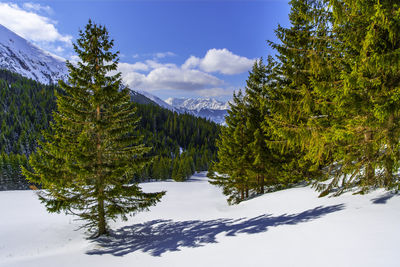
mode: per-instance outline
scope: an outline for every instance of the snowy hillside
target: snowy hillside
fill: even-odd
[[[172,111],[178,112],[179,111],[172,106],[167,103],[156,96],[153,95],[147,92],[138,90],[140,91],[136,91],[138,92],[146,97],[151,100],[159,106]]]
[[[229,108],[229,104],[226,102],[219,101],[215,99],[209,98],[201,98],[197,99],[189,98],[168,98],[165,102],[177,109],[186,110],[190,113],[196,116],[206,118],[219,124],[225,124],[225,117]]]
[[[1,25],[0,26],[0,68],[4,68],[40,82],[46,84],[56,83],[60,79],[67,80],[68,72],[64,60],[56,57],[30,43],[21,37]]]
[[[96,241],[86,240],[82,230],[75,231],[80,224],[71,217],[60,214],[48,214],[32,191],[8,191],[0,192],[0,208],[2,216],[0,223],[0,266],[39,266],[44,267],[69,266],[160,266],[164,267],[245,266],[302,266],[306,267],[321,266],[349,267],[362,266],[387,267],[398,266],[398,241],[400,237],[399,223],[400,217],[400,197],[380,190],[363,196],[346,194],[336,198],[318,198],[317,193],[308,187],[302,187],[276,192],[252,199],[235,206],[228,206],[219,189],[209,185],[203,173],[182,184],[169,181],[141,184],[146,191],[167,190],[167,194],[159,205],[152,208],[150,212],[141,213],[125,222],[118,221],[112,224],[114,231],[110,236]]]

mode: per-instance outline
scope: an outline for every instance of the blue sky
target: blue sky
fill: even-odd
[[[274,53],[266,44],[266,40],[275,40],[274,31],[278,24],[287,26],[290,7],[287,0],[249,0],[245,1],[231,0],[198,1],[192,0],[166,1],[90,0],[82,1],[74,0],[70,1],[54,0],[52,1],[0,1],[0,23],[44,49],[69,60],[76,60],[71,43],[78,37],[78,30],[83,28],[90,17],[96,23],[104,25],[108,28],[110,35],[115,41],[115,48],[120,51],[120,68],[125,83],[133,89],[147,91],[163,99],[170,97],[213,97],[223,100],[231,99],[233,91],[244,87],[248,73],[255,59]]]

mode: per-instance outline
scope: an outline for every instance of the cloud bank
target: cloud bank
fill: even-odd
[[[132,89],[139,89],[144,91],[163,90],[181,90],[194,92],[202,96],[223,96],[230,95],[234,89],[221,79],[215,76],[215,74],[234,75],[242,73],[250,70],[255,60],[233,54],[229,49],[214,49],[207,50],[207,52],[203,58],[191,56],[180,66],[172,63],[160,63],[157,58],[164,58],[168,56],[175,56],[173,52],[157,53],[156,59],[133,63],[119,63],[119,70],[122,74],[123,81]]]
[[[192,91],[200,90],[212,86],[218,86],[223,84],[223,81],[214,76],[198,70],[187,69],[183,69],[171,64],[164,64],[158,63],[157,65],[153,62],[146,66],[153,69],[147,74],[145,74],[134,71],[139,66],[143,66],[140,64],[144,64],[142,70],[144,70],[146,64],[142,63],[129,64],[120,62],[118,70],[122,72],[123,81],[132,89],[138,89],[146,91],[150,91],[164,89],[173,89]]]
[[[198,67],[202,70],[206,72],[215,72],[228,75],[232,75],[242,73],[250,69],[254,63],[254,59],[249,59],[245,57],[239,56],[234,54],[230,51],[225,48],[223,49],[214,49],[209,50],[203,58],[192,56],[183,64],[183,68],[190,69]]]

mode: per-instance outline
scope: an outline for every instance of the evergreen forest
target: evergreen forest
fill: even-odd
[[[146,155],[153,160],[144,166],[142,171],[131,177],[133,181],[143,181],[151,179],[164,179],[173,178],[178,181],[183,181],[196,171],[203,171],[208,169],[208,165],[216,156],[215,139],[219,136],[220,126],[205,119],[186,114],[178,114],[162,108],[148,101],[149,104],[134,103],[137,109],[137,113],[141,120],[136,131],[143,135],[145,145],[152,148]],[[57,85],[44,85],[15,73],[0,69],[0,105],[5,112],[0,113],[1,128],[0,133],[0,190],[29,189],[29,184],[22,175],[20,166],[28,167],[28,157],[36,150],[37,142],[42,136],[42,131],[48,129],[49,123],[52,119],[52,113],[56,108],[55,91],[60,91]],[[146,103],[142,98],[142,103]]]
[[[277,42],[269,41],[268,45],[274,50],[274,54],[256,62],[249,74],[245,89],[234,94],[229,113],[226,119],[227,127],[223,128],[217,142],[218,157],[209,172],[210,182],[222,188],[230,203],[237,203],[253,196],[303,183],[311,183],[322,195],[338,195],[349,190],[362,194],[374,188],[399,189],[400,137],[400,9],[398,1],[318,0],[292,0],[289,18],[291,24],[288,28],[278,25],[275,31]]]

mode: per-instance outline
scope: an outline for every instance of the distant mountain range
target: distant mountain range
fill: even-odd
[[[229,104],[226,102],[219,101],[215,99],[211,98],[201,98],[197,99],[189,98],[169,98],[165,100],[165,102],[174,107],[184,108],[190,110],[196,110],[200,111],[202,109],[221,110],[225,110],[229,109]]]
[[[44,84],[51,84],[56,83],[59,79],[68,80],[68,70],[65,64],[65,60],[39,48],[0,24],[0,68],[6,69],[20,74],[25,77],[30,78]],[[186,98],[170,98],[165,101],[147,92],[141,91],[135,91],[131,90],[131,97],[133,101],[144,104],[152,103],[175,112],[182,113],[188,113],[200,117],[206,118],[219,124],[224,124],[225,120],[224,116],[227,114],[228,104],[211,98],[198,99]]]
[[[176,109],[185,111],[190,113],[196,116],[206,118],[219,124],[225,124],[225,115],[227,115],[227,111],[229,108],[229,104],[226,102],[222,102],[212,98],[200,98],[196,99],[190,98],[168,98],[165,102]]]

